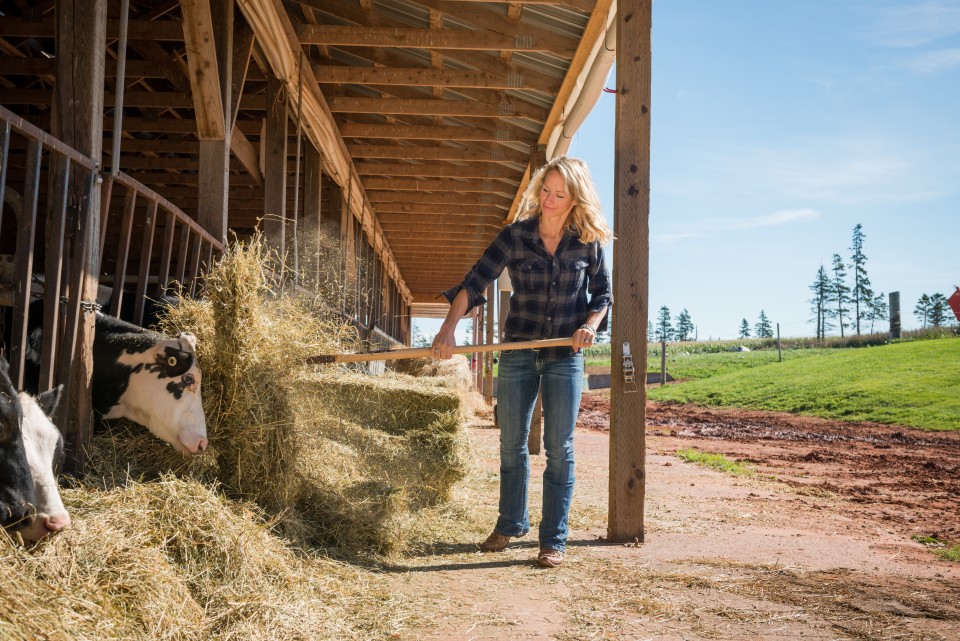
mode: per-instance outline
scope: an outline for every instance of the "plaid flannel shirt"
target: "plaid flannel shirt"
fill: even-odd
[[[585,321],[589,313],[609,307],[612,303],[612,289],[602,247],[599,242],[581,243],[574,232],[566,230],[553,256],[549,254],[539,236],[538,219],[532,218],[509,225],[502,230],[460,284],[442,293],[451,303],[462,288],[467,291],[469,310],[486,302],[483,291],[507,268],[513,288],[508,315],[503,330],[505,342],[570,337]],[[570,356],[569,348],[544,349],[543,357],[554,358]],[[605,314],[598,331],[606,330],[607,318]]]

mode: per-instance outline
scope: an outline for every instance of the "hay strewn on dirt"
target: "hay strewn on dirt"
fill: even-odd
[[[107,491],[84,488],[64,492],[74,518],[74,526],[30,554],[0,534],[0,560],[6,571],[0,575],[0,639],[40,639],[316,639],[383,638],[402,615],[398,602],[370,580],[374,575],[341,563],[299,555],[270,531],[257,507],[232,501],[196,481],[166,476],[149,483],[132,483]]]
[[[75,525],[29,552],[3,538],[0,554],[7,569],[0,581],[0,639],[358,639],[387,637],[408,616],[403,600],[382,592],[382,578],[373,572],[328,559],[331,555],[368,563],[385,560],[413,542],[418,531],[443,529],[455,511],[444,509],[456,482],[466,474],[468,458],[462,424],[471,393],[460,384],[468,375],[437,377],[394,373],[375,378],[336,366],[304,366],[306,356],[356,349],[361,343],[355,333],[315,302],[300,295],[274,295],[284,284],[268,280],[272,260],[258,240],[232,248],[208,275],[202,300],[185,300],[164,320],[164,332],[188,330],[197,335],[210,448],[202,456],[186,459],[138,426],[122,423],[93,441],[85,478],[63,494]]]

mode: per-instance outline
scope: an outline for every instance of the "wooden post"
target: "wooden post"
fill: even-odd
[[[651,53],[652,0],[619,0],[617,16],[616,120],[615,167],[613,280],[614,288],[612,358],[608,541],[644,541],[645,459],[645,431],[646,321],[648,312]],[[635,384],[628,383],[624,356],[628,347],[632,356]]]
[[[660,370],[661,372],[660,385],[661,387],[665,386],[666,380],[666,341],[662,339],[661,344],[661,366]],[[645,379],[645,372],[644,377]]]
[[[96,159],[102,156],[104,77],[106,40],[107,0],[58,0],[56,4],[57,74],[55,108],[55,135],[81,153]],[[100,255],[99,236],[100,188],[95,183],[86,202],[77,203],[80,220],[80,233],[72,244],[71,273],[81,274],[80,291],[69,293],[86,303],[82,309],[76,340],[76,357],[70,382],[69,405],[75,410],[61,414],[69,421],[64,425],[69,459],[64,467],[71,472],[81,472],[85,459],[85,448],[92,435],[92,401],[91,392],[93,339]]]
[[[779,323],[777,323],[777,338],[778,358],[778,362],[782,362],[782,354],[781,347],[780,330]]]
[[[542,434],[543,430],[542,401],[541,393],[538,391],[533,412],[531,418],[530,431],[528,437],[528,451],[530,455],[537,455],[541,453]],[[531,146],[530,159],[530,176],[532,177],[538,169],[548,162],[546,155],[546,145],[538,145]]]
[[[267,245],[282,255],[285,249],[287,135],[287,104],[284,83],[267,72],[267,93],[266,139],[263,143],[264,157],[264,189],[265,195],[263,229]]]
[[[223,110],[222,118],[224,122],[223,137],[216,139],[201,139],[199,145],[198,223],[215,238],[226,245],[227,239],[230,147],[233,124],[231,105],[232,101],[233,71],[234,0],[210,0],[210,7],[221,97],[219,108]]]
[[[494,343],[494,320],[496,293],[496,283],[492,283],[488,289],[488,301],[486,305],[487,309],[486,321],[485,344],[490,344]],[[493,401],[493,352],[487,352],[484,356],[484,400],[488,405],[492,405]]]
[[[306,278],[306,283],[316,288],[319,284],[321,241],[322,181],[321,157],[319,152],[308,140],[304,155],[304,188],[303,211],[303,226],[300,243],[302,257],[301,268]]]

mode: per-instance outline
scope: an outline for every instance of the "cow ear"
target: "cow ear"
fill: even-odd
[[[60,401],[64,387],[65,385],[61,384],[51,390],[45,391],[37,396],[37,401],[40,406],[48,417],[52,417],[56,410]]]
[[[196,338],[194,334],[186,332],[178,334],[178,338],[180,342],[180,350],[189,353],[196,353]]]

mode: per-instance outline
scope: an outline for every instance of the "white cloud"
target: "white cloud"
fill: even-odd
[[[658,243],[672,243],[677,241],[703,237],[706,235],[701,232],[679,232],[675,233],[661,233],[651,234],[651,242]]]
[[[934,75],[949,71],[955,68],[960,68],[960,48],[945,48],[922,53],[905,60],[901,64],[906,70],[919,75]]]
[[[743,156],[738,166],[729,168],[742,176],[750,175],[755,182],[754,189],[765,189],[780,196],[812,202],[826,202],[850,205],[899,202],[925,202],[941,197],[955,189],[955,181],[946,177],[957,168],[957,160],[931,162],[931,150],[918,150],[913,146],[879,138],[854,137],[819,137],[773,149],[757,149]],[[941,152],[941,158],[951,157]]]
[[[873,16],[873,24],[868,30],[867,35],[876,42],[886,46],[901,48],[907,48],[925,45],[940,39],[960,34],[960,0],[927,0],[920,2],[907,2],[896,6],[879,8]]]
[[[797,223],[809,222],[819,217],[820,213],[811,209],[791,209],[777,211],[767,214],[753,217],[733,218],[713,218],[703,219],[692,223],[678,224],[672,226],[678,231],[651,234],[651,241],[663,244],[672,243],[683,240],[701,238],[718,233],[733,231],[743,231],[766,227],[772,227]]]
[[[747,230],[762,227],[769,227],[802,222],[809,222],[819,217],[819,213],[811,209],[791,209],[777,211],[769,214],[750,218],[713,221],[718,229]]]

